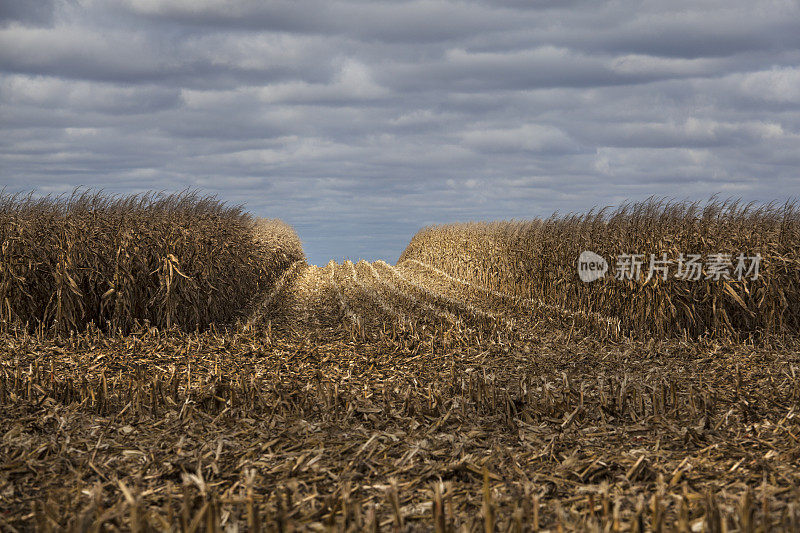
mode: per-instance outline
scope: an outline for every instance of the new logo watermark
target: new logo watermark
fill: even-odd
[[[673,279],[696,281],[701,280],[741,280],[746,278],[758,280],[761,257],[759,253],[754,256],[739,255],[735,257],[730,254],[720,253],[709,254],[705,259],[701,254],[679,254],[677,258],[671,259],[664,253],[659,257],[651,253],[647,261],[645,254],[633,254],[616,255],[614,276],[615,280],[641,280],[644,276],[644,283],[656,277],[666,281],[674,270]],[[578,258],[578,273],[581,280],[588,283],[603,278],[610,268],[605,258],[593,251],[583,251]]]
[[[592,282],[604,277],[608,269],[608,263],[603,257],[591,251],[583,251],[578,258],[578,271],[580,278],[583,282]]]

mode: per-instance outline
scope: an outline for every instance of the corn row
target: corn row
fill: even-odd
[[[250,328],[257,322],[263,319],[266,313],[275,301],[277,296],[286,288],[286,284],[292,282],[296,276],[301,265],[306,265],[305,260],[299,260],[292,263],[289,268],[280,275],[274,286],[261,302],[259,303],[254,312],[248,320],[245,327]]]
[[[549,306],[550,311],[567,310],[610,331],[617,328],[634,337],[697,336],[711,335],[738,339],[800,333],[800,210],[797,203],[757,205],[734,201],[698,203],[680,202],[652,198],[647,201],[623,205],[615,210],[594,210],[582,215],[554,216],[545,220],[455,224],[425,228],[415,235],[397,264],[413,258],[475,285]],[[593,251],[608,262],[604,278],[584,283],[578,275],[577,257],[584,251]],[[637,272],[631,272],[633,279],[619,279],[620,260],[627,254],[636,254],[642,262]],[[701,258],[701,272],[687,279],[678,275],[678,264],[693,254]],[[663,278],[658,270],[650,277],[651,258],[669,261],[671,268]],[[713,257],[729,259],[722,275],[715,275],[710,263]],[[757,256],[759,269],[757,277],[751,268]]]
[[[534,312],[543,311],[555,313],[565,318],[581,321],[589,321],[601,326],[603,332],[617,336],[620,332],[620,320],[612,317],[606,317],[595,312],[573,311],[559,306],[548,304],[538,299],[524,298],[479,286],[451,275],[437,268],[414,259],[408,259],[404,261],[418,265],[446,279],[463,285],[475,291],[482,291],[490,295],[508,302],[515,306],[524,308]]]
[[[358,288],[360,292],[372,300],[381,310],[385,316],[389,317],[392,323],[397,325],[401,331],[413,332],[415,330],[414,321],[406,316],[376,290],[360,280],[356,268],[352,262],[345,263],[351,278]],[[370,264],[363,261],[359,261],[359,266],[366,264]]]
[[[501,324],[510,330],[514,327],[511,321],[492,312],[477,308],[465,300],[457,300],[435,291],[426,286],[404,277],[399,270],[383,261],[375,261],[376,268],[370,263],[370,267],[378,278],[382,279],[378,271],[384,272],[399,283],[384,281],[398,291],[407,292],[401,287],[407,287],[410,292],[427,301],[431,302],[458,315],[466,315],[473,321],[478,322],[485,326],[489,325],[494,326]]]
[[[411,294],[405,292],[387,281],[382,279],[373,266],[369,271],[375,281],[394,297],[396,301],[402,302],[407,307],[409,312],[414,314],[421,312],[422,316],[427,316],[432,318],[434,323],[448,324],[452,325],[461,322],[460,318],[449,310],[438,307],[425,299],[420,299]]]
[[[61,333],[82,329],[91,324],[109,332],[128,331],[140,324],[168,328],[175,326],[190,330],[207,328],[210,324],[227,324],[244,317],[247,309],[271,288],[281,274],[294,262],[303,258],[301,245],[292,229],[280,222],[253,218],[238,207],[228,207],[214,198],[188,193],[170,195],[150,194],[118,197],[77,191],[70,196],[35,198],[0,193],[0,324]]]
[[[326,268],[330,268],[329,285],[335,296],[339,309],[347,320],[352,328],[352,330],[362,336],[364,331],[362,325],[362,321],[360,316],[355,313],[349,304],[335,277],[337,268],[335,264],[332,260]]]

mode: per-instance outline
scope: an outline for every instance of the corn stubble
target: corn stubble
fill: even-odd
[[[431,229],[417,236],[398,264],[333,262],[321,268],[307,264],[292,230],[276,220],[252,225],[242,225],[267,255],[264,278],[248,320],[192,331],[173,320],[171,328],[132,320],[127,331],[90,325],[62,335],[57,328],[9,329],[0,338],[0,530],[81,531],[655,531],[797,531],[799,519],[800,361],[796,339],[786,335],[738,338],[723,328],[710,336],[628,334],[631,323],[601,307],[579,306],[534,291],[535,283],[521,274],[512,249],[544,223],[476,225]],[[792,322],[784,318],[778,329],[785,333]],[[552,284],[565,292],[568,279]]]

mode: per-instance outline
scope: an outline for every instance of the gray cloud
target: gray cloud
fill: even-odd
[[[51,25],[55,16],[55,0],[27,0],[23,2],[13,2],[9,1],[0,3],[0,26],[16,23],[20,23],[28,25]]]
[[[0,184],[9,190],[68,191],[79,184],[119,192],[198,187],[264,216],[283,218],[297,227],[312,261],[323,264],[330,257],[395,259],[420,225],[458,220],[544,216],[657,195],[704,199],[715,193],[761,201],[800,195],[800,5],[791,0],[678,2],[503,1],[455,0],[383,2],[366,1],[56,0],[0,4]]]
[[[291,32],[309,34],[338,34],[368,40],[402,43],[439,42],[466,37],[488,30],[505,30],[511,18],[501,10],[477,3],[452,2],[437,0],[420,0],[381,2],[366,1],[332,2],[321,0],[308,0],[301,2],[286,0],[263,2],[244,0],[233,2],[195,2],[188,0],[179,0],[168,2],[144,0],[121,0],[118,5],[124,10],[156,20],[168,20],[175,23],[214,28],[222,27],[235,30]]]

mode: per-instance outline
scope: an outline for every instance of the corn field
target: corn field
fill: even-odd
[[[242,315],[253,295],[265,290],[288,265],[304,256],[299,241],[291,228],[275,221],[257,220],[235,207],[228,207],[211,198],[189,193],[170,195],[151,194],[116,198],[98,193],[78,192],[66,197],[0,196],[0,320],[4,325],[63,332],[83,328],[90,323],[107,330],[128,330],[137,322],[168,328],[174,324],[186,329],[205,328],[212,323],[227,323]]]
[[[476,284],[522,298],[532,299],[575,312],[597,313],[619,321],[626,335],[698,337],[708,335],[744,338],[797,333],[800,328],[800,213],[795,203],[760,205],[713,201],[703,204],[651,199],[645,202],[624,205],[616,210],[600,209],[581,215],[554,216],[545,220],[474,223],[429,227],[418,232],[402,255],[399,263],[415,260]],[[610,275],[591,284],[579,280],[576,261],[583,250],[593,251],[608,259],[625,254],[641,254],[646,262],[651,256],[675,259],[680,256],[722,254],[732,257],[761,255],[759,278],[717,279],[704,266],[700,280],[655,277],[617,280]]]
[[[569,219],[524,223],[478,224],[429,229],[416,236],[397,265],[364,261],[308,265],[293,231],[280,222],[250,219],[239,211],[222,211],[215,221],[220,232],[243,228],[235,241],[263,271],[253,282],[247,269],[219,280],[200,276],[178,253],[189,248],[169,248],[183,274],[213,285],[255,283],[253,292],[219,322],[207,315],[207,328],[176,320],[146,323],[132,312],[127,327],[103,327],[103,321],[83,320],[65,331],[44,320],[35,328],[6,326],[0,337],[0,531],[434,531],[438,532],[543,531],[759,532],[800,530],[800,351],[788,317],[774,323],[782,335],[732,335],[723,328],[704,336],[631,334],[632,317],[534,290],[538,282],[514,269],[532,248],[514,248],[548,224],[566,224]],[[755,249],[774,259],[791,249],[791,241],[757,247],[777,239],[765,229],[752,228],[762,234]],[[607,254],[613,239],[572,243],[563,231],[563,246],[586,246]],[[158,260],[152,259],[151,292],[159,294]],[[566,266],[563,281],[549,279],[555,291],[569,291]],[[541,247],[542,256],[556,257],[551,244]],[[75,281],[83,295],[90,275]],[[198,253],[223,253],[198,246]]]

